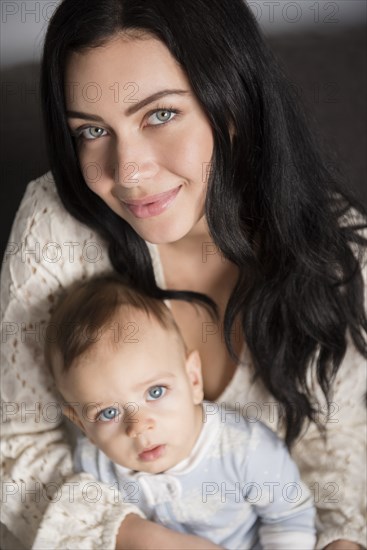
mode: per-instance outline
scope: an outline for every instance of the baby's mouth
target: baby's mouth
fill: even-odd
[[[139,459],[145,462],[148,462],[153,461],[159,458],[163,455],[165,451],[166,445],[155,445],[147,448],[138,455]]]

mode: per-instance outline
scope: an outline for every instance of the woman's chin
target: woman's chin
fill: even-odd
[[[156,245],[171,244],[178,241],[184,237],[185,235],[183,234],[178,235],[180,236],[164,234],[163,235],[159,234],[153,235],[149,233],[145,234],[141,234],[140,236],[147,242],[151,244]]]
[[[178,226],[173,224],[164,224],[159,227],[144,228],[133,226],[133,228],[140,237],[146,241],[152,244],[158,245],[163,244],[168,244],[176,242],[184,238],[191,231],[191,227]]]

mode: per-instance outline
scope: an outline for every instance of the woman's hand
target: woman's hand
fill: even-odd
[[[340,539],[338,540],[333,542],[327,545],[324,550],[361,550],[361,546],[359,544],[349,541]]]
[[[116,542],[116,550],[218,550],[220,547],[203,538],[192,535],[188,535],[176,532],[150,521],[146,520],[135,514],[129,514],[123,521],[118,532]]]

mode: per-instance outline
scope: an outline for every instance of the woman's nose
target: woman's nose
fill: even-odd
[[[143,415],[145,416],[133,417],[128,423],[126,430],[126,434],[131,438],[135,438],[146,433],[154,428],[155,424],[154,420],[151,417]]]
[[[148,142],[141,137],[140,140],[136,139],[132,143],[117,144],[114,167],[114,180],[116,185],[129,188],[141,186],[146,182],[151,182],[156,176],[159,170],[159,166],[155,156],[152,144]]]

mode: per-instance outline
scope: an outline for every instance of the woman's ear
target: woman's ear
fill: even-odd
[[[203,400],[204,396],[203,387],[203,383],[201,367],[201,361],[199,353],[197,350],[192,350],[188,355],[186,359],[186,370],[191,384],[194,404],[200,404]]]

